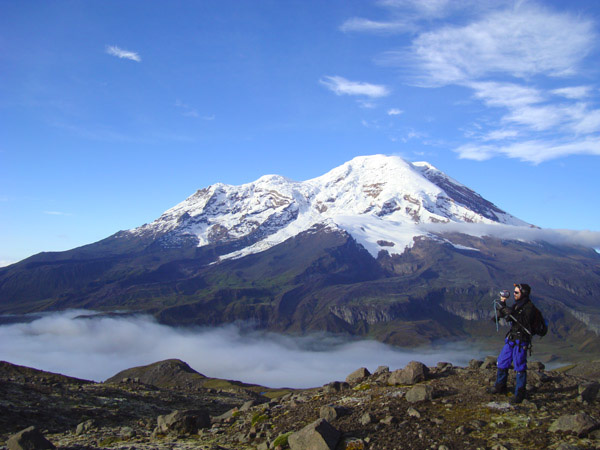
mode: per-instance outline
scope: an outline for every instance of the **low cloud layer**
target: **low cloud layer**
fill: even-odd
[[[552,244],[559,245],[578,245],[590,248],[600,249],[600,232],[587,230],[545,229],[520,227],[497,224],[450,223],[446,224],[433,224],[425,226],[426,231],[437,233],[446,233],[451,232],[462,233],[474,236],[491,236],[503,239],[514,240],[521,240],[530,242],[539,241],[545,241]]]
[[[339,337],[322,334],[305,337],[292,337],[278,334],[243,330],[233,324],[217,328],[175,328],[158,324],[150,316],[76,318],[91,312],[74,310],[41,316],[29,322],[0,325],[0,360],[81,378],[102,381],[125,369],[171,358],[179,358],[206,376],[238,380],[273,387],[316,387],[335,380],[343,380],[350,373],[363,365],[373,372],[379,365],[388,365],[392,370],[404,367],[410,360],[418,360],[430,366],[442,360],[462,365],[482,354],[473,348],[457,347],[435,351],[411,351],[402,350],[374,341],[349,341]]]

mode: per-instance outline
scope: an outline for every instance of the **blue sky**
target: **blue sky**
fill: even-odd
[[[599,231],[600,106],[599,55],[600,5],[595,1],[541,1],[351,0],[235,0],[162,2],[134,1],[4,1],[0,2],[0,265],[16,261],[39,252],[69,249],[151,221],[196,190],[216,182],[242,184],[274,172],[300,181],[318,176],[356,156],[379,153],[399,155],[411,161],[426,160],[517,217],[545,228]]]

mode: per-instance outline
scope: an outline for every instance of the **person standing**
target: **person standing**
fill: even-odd
[[[526,395],[527,369],[527,352],[531,345],[532,333],[532,322],[535,308],[530,299],[531,287],[527,284],[514,284],[514,295],[515,303],[509,307],[506,303],[507,297],[501,297],[501,306],[498,312],[498,318],[503,318],[511,324],[511,328],[505,338],[505,343],[497,359],[497,375],[495,383],[490,392],[494,394],[506,393],[507,389],[508,370],[512,362],[516,375],[516,384],[513,398],[511,398],[510,403],[519,404],[524,400]]]

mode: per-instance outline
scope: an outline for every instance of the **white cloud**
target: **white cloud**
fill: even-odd
[[[432,232],[443,233],[447,233],[454,232],[467,234],[473,236],[491,236],[503,239],[529,241],[527,242],[544,241],[557,245],[577,245],[589,248],[600,247],[600,232],[596,231],[584,230],[546,229],[521,227],[499,224],[452,223],[445,224],[435,224],[425,225],[425,229]]]
[[[273,387],[313,387],[337,380],[342,380],[355,369],[365,366],[373,371],[380,365],[388,365],[392,370],[404,367],[410,360],[418,360],[431,366],[442,360],[464,366],[473,357],[481,356],[481,351],[456,345],[435,351],[417,349],[403,350],[371,340],[353,341],[322,333],[301,338],[265,332],[242,330],[233,324],[217,328],[175,328],[157,324],[149,315],[123,318],[107,317],[96,317],[89,319],[74,319],[81,314],[89,314],[89,311],[69,311],[46,315],[30,322],[0,326],[0,359],[12,363],[97,381],[106,379],[125,369],[171,358],[177,358],[187,362],[191,367],[206,376],[238,380]]]
[[[403,112],[402,110],[395,108],[391,108],[393,109],[389,109],[387,112],[388,115],[393,116],[402,114]]]
[[[402,21],[384,22],[375,21],[361,18],[354,18],[349,19],[340,26],[340,30],[344,32],[363,32],[386,33],[395,33],[413,30],[414,28],[410,23]]]
[[[141,62],[141,57],[137,53],[119,48],[118,46],[106,46],[106,53],[110,55],[115,56],[122,59],[127,59],[138,62]]]
[[[555,89],[551,91],[554,95],[562,96],[569,99],[583,99],[589,96],[592,90],[592,86],[575,86],[571,87],[567,87],[563,88]]]
[[[473,143],[464,145],[459,147],[455,150],[459,155],[460,158],[481,161],[489,159],[493,157],[502,155],[538,164],[542,162],[571,155],[600,155],[600,138],[596,137],[591,137],[562,143],[559,142],[538,140],[530,140],[503,146],[499,145],[489,145]]]
[[[388,88],[382,85],[377,85],[364,82],[351,81],[339,76],[326,76],[319,82],[338,95],[366,96],[372,98],[378,98],[388,96],[390,92]]]
[[[501,130],[494,130],[487,133],[482,137],[482,141],[513,139],[519,135],[518,131],[511,129],[503,129]]]
[[[553,76],[563,76],[575,73],[580,62],[594,46],[595,38],[593,23],[571,15],[554,12],[530,3],[520,3],[513,8],[492,12],[479,20],[464,26],[448,26],[418,35],[413,41],[409,52],[390,52],[381,59],[386,63],[404,66],[408,58],[420,68],[419,81],[425,85],[436,86],[465,83],[485,76],[501,74],[524,78],[541,74]]]
[[[466,85],[475,91],[475,97],[483,101],[486,105],[496,107],[507,107],[514,108],[539,103],[544,101],[545,97],[542,92],[538,89],[513,83],[485,81],[487,82],[471,82]]]
[[[18,260],[10,260],[6,259],[4,260],[0,260],[0,267],[5,267],[15,263]]]

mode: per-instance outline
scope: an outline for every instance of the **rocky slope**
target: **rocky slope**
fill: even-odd
[[[528,373],[528,399],[519,405],[510,405],[507,396],[493,396],[484,390],[495,379],[494,357],[482,361],[471,361],[468,367],[454,367],[446,362],[427,368],[416,362],[394,372],[382,366],[373,374],[362,368],[347,377],[346,382],[333,382],[320,388],[278,392],[266,390],[263,397],[250,396],[242,389],[231,387],[218,389],[195,386],[191,388],[160,387],[144,383],[139,379],[126,378],[103,383],[94,383],[3,363],[0,367],[0,447],[19,431],[33,425],[53,444],[62,449],[168,449],[241,450],[277,448],[306,449],[310,445],[325,449],[461,449],[466,448],[497,449],[600,449],[599,381],[568,375],[558,371],[546,371],[541,363],[531,363]],[[185,363],[172,360],[133,370],[139,376],[152,378],[157,371],[165,375],[170,371],[181,381],[186,377],[197,380],[196,373],[185,368]]]

